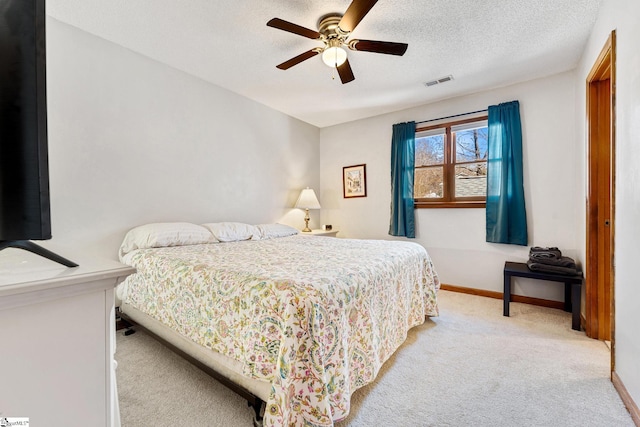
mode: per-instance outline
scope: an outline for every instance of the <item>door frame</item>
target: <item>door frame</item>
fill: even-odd
[[[585,329],[588,337],[603,339],[609,335],[611,339],[611,366],[612,372],[614,367],[615,335],[615,264],[614,260],[615,218],[615,147],[616,125],[615,113],[616,85],[616,31],[613,30],[593,66],[586,80],[587,131],[588,143],[587,179],[586,236],[586,269],[585,292]],[[604,286],[598,286],[599,271],[601,270],[596,250],[599,243],[597,229],[599,219],[596,213],[599,201],[602,203],[602,197],[608,197],[609,209],[608,213],[609,227],[608,240],[609,252],[607,257],[610,273]],[[603,148],[608,149],[609,169],[609,195],[599,193],[596,183],[597,177],[595,170],[599,157],[598,150],[603,142],[608,145]],[[608,138],[604,138],[598,127],[599,110],[608,106],[609,126]],[[609,97],[603,101],[601,97],[596,96],[598,92],[597,85],[609,79]],[[607,325],[602,317],[606,315],[610,315],[610,331],[603,330]],[[609,314],[602,308],[605,303],[609,306]]]

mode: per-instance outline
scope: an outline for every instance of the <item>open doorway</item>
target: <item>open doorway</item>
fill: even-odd
[[[612,362],[613,366],[615,346],[614,329],[614,285],[615,189],[615,124],[616,34],[613,30],[587,78],[587,95],[588,175],[587,182],[586,237],[585,328],[587,336],[602,340],[611,340]]]

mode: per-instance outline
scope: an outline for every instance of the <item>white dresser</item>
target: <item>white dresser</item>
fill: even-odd
[[[118,426],[119,420],[113,358],[115,341],[114,298],[114,287],[136,270],[112,260],[101,260],[76,257],[70,254],[60,254],[81,265],[74,268],[69,268],[25,251],[14,249],[0,250],[0,417],[28,417],[30,425],[58,427],[83,426]]]

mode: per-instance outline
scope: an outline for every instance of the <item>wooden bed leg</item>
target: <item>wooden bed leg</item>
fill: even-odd
[[[254,402],[248,401],[248,405],[253,409],[255,414],[254,416],[253,423],[254,427],[263,427],[263,417],[265,406],[265,402],[260,399],[256,397]]]

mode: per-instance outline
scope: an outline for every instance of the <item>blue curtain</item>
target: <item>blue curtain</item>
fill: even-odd
[[[488,156],[486,212],[486,242],[513,244],[527,246],[528,240],[523,182],[522,137],[521,123],[518,100],[488,107]]]
[[[393,125],[393,130],[391,154],[391,188],[392,192],[391,211],[389,234],[393,236],[404,236],[410,238],[415,238],[414,195],[415,137],[415,121]]]

